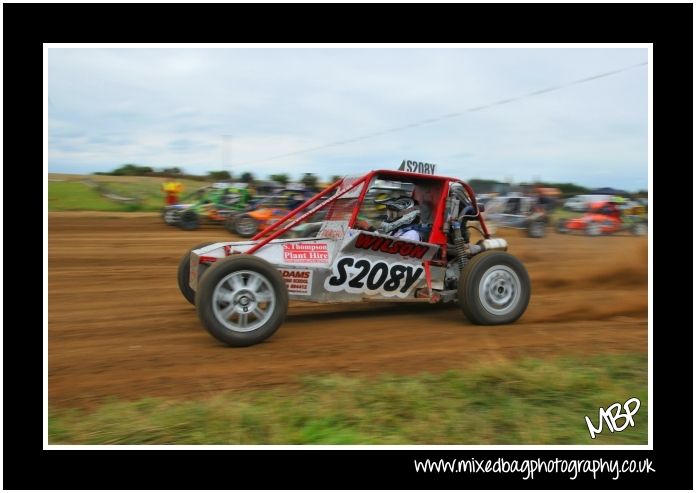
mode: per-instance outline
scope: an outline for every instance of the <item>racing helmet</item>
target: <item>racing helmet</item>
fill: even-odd
[[[403,196],[394,198],[390,198],[382,200],[377,200],[374,202],[385,206],[387,213],[387,218],[383,221],[380,229],[385,233],[390,233],[397,230],[418,222],[420,217],[420,211],[415,200],[409,197]]]

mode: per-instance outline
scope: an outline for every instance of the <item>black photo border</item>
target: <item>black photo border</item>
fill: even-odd
[[[651,203],[657,203],[661,213],[672,213],[660,201],[669,201],[670,210],[678,210],[670,189],[657,191],[671,170],[673,188],[693,162],[692,4],[3,4],[4,157],[5,213],[4,396],[4,489],[692,489],[693,325],[686,320],[678,322],[679,310],[670,305],[667,290],[654,289],[653,450],[43,450],[41,319],[25,307],[31,279],[41,275],[26,272],[40,265],[31,252],[41,249],[23,233],[31,222],[27,218],[19,230],[11,183],[27,182],[27,171],[37,169],[41,149],[33,120],[42,101],[39,95],[42,43],[161,42],[654,43],[654,150],[655,158]],[[622,475],[616,482],[608,474],[595,479],[585,474],[571,481],[567,474],[538,474],[537,479],[524,481],[520,475],[415,473],[414,459],[651,459],[655,473]],[[653,261],[666,264],[666,258],[659,255],[670,245],[670,237],[654,239]],[[674,270],[654,268],[654,287]],[[672,395],[666,389],[677,380],[684,394]],[[19,241],[26,246],[17,257],[14,253]]]

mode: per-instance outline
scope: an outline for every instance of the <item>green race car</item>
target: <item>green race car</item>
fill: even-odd
[[[187,230],[197,229],[203,221],[223,224],[231,215],[241,213],[248,209],[251,204],[251,192],[246,184],[220,182],[197,190],[190,196],[191,202],[171,205],[164,208],[162,212],[162,217],[165,223]]]

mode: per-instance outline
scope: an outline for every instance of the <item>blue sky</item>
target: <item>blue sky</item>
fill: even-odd
[[[49,139],[49,172],[86,173],[109,170],[127,162],[159,167],[179,166],[192,173],[226,169],[238,174],[247,170],[262,178],[274,173],[288,173],[295,178],[308,171],[324,178],[378,168],[395,168],[405,159],[438,163],[438,173],[468,179],[473,177],[520,181],[570,181],[592,187],[610,186],[634,190],[648,187],[648,68],[642,66],[607,77],[436,122],[379,135],[371,138],[274,159],[269,158],[403,126],[647,61],[648,49],[480,49],[460,48],[438,49],[237,49],[48,49]]]

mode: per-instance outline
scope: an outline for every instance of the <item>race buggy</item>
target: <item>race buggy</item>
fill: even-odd
[[[508,196],[496,197],[486,204],[485,219],[495,227],[491,228],[495,233],[495,228],[508,228],[525,230],[530,238],[541,238],[545,236],[546,232],[546,227],[549,219],[545,208],[539,204],[539,200],[535,197],[515,195]]]
[[[192,202],[167,205],[162,212],[162,218],[166,224],[179,227],[186,230],[197,229],[203,220],[215,223],[224,223],[231,216],[247,210],[250,206],[250,193],[245,184],[233,184],[221,182],[196,190],[189,198],[196,199]]]
[[[525,311],[530,299],[531,287],[527,271],[518,259],[507,252],[507,241],[490,236],[471,186],[456,178],[380,169],[361,176],[341,179],[247,241],[206,244],[198,245],[184,255],[178,268],[178,283],[183,296],[195,306],[200,321],[211,335],[229,346],[249,346],[269,338],[283,322],[290,299],[323,303],[375,301],[441,303],[458,302],[465,316],[473,323],[483,325],[509,324],[516,321]],[[421,211],[418,229],[421,241],[405,240],[365,228],[364,210],[373,210],[365,196],[374,196],[373,186],[383,180],[404,185]],[[476,222],[481,239],[474,243],[470,234],[475,227],[467,223]],[[298,230],[307,233],[303,238],[295,237]]]
[[[255,203],[244,211],[229,215],[225,221],[225,228],[230,232],[246,238],[252,237],[262,229],[264,229],[285,216],[291,211],[296,209],[305,201],[312,197],[314,193],[304,189],[300,190],[293,188],[289,189],[284,189],[271,196],[265,197]]]

